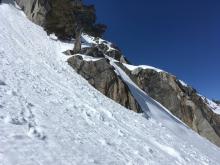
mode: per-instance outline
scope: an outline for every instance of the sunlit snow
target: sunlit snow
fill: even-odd
[[[145,114],[137,114],[124,108],[118,104],[102,95],[91,86],[66,63],[67,58],[62,52],[73,47],[73,43],[64,43],[48,36],[42,28],[32,23],[25,17],[23,13],[10,4],[0,4],[0,52],[0,165],[7,165],[82,165],[98,164],[121,165],[125,164],[130,165],[158,165],[165,164],[197,165],[203,164],[218,165],[220,161],[220,150],[214,145],[184,126],[162,109],[155,109],[156,102],[150,106],[147,98],[143,98],[153,114],[154,109],[157,112],[161,111],[162,116],[153,116],[147,120]]]

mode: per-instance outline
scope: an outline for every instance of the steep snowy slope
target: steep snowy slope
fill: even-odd
[[[66,63],[66,58],[61,52],[71,48],[72,44],[64,43],[50,39],[42,29],[29,21],[23,13],[10,4],[1,4],[0,9],[0,117],[0,165],[30,165],[40,164],[46,165],[51,164],[55,165],[92,164],[159,164],[157,165],[166,164],[219,164],[220,160],[220,150],[215,146],[206,140],[202,138],[181,124],[170,118],[173,128],[171,128],[156,118],[147,120],[144,115],[138,114],[127,110],[113,101],[105,97],[93,88],[80,76],[74,72]]]

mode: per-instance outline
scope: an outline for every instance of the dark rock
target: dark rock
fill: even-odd
[[[106,52],[106,55],[122,63],[124,63],[128,64],[129,62],[128,61],[123,55],[120,51],[116,50],[110,50]]]
[[[115,47],[117,46],[112,47],[113,45],[108,45],[107,43],[103,42],[102,43],[97,45],[97,48],[104,54],[122,63],[124,63],[128,64],[129,62],[123,55],[120,50]],[[111,49],[109,51],[109,46],[113,49]]]
[[[73,67],[77,72],[78,73],[84,77],[89,83],[106,96],[114,100],[123,106],[136,112],[142,112],[140,107],[132,95],[128,87],[114,71],[114,68],[109,64],[109,60],[105,59],[105,58],[95,61],[84,61],[82,57],[77,55],[68,59],[68,61],[69,65]]]
[[[122,63],[127,63],[125,64],[129,63],[127,59],[124,57],[120,51],[115,49],[109,50],[109,47],[107,45],[103,44],[96,44],[98,45],[93,44],[93,45],[90,46],[92,47],[88,47],[82,48],[80,52],[78,53],[80,54],[87,55],[93,57],[100,58],[104,58],[105,56],[106,55]],[[72,50],[68,50],[64,52],[62,52],[66,55],[74,55],[74,52]]]
[[[87,56],[96,57],[100,57],[98,58],[103,57],[101,58],[105,57],[102,51],[101,52],[97,46],[92,46],[94,47],[90,47],[82,48],[82,51],[81,49],[80,54],[89,55]]]
[[[101,51],[95,46],[91,47],[88,47],[82,48],[80,52],[78,53],[81,54],[97,58],[103,58],[105,57]],[[68,50],[62,53],[66,54],[64,55],[71,56],[69,55],[74,55],[74,51],[72,50]]]

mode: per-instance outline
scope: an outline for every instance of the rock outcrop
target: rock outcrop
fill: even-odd
[[[153,98],[159,102],[169,110],[177,117],[202,136],[206,138],[215,144],[220,146],[220,115],[216,114],[212,110],[201,96],[197,94],[197,91],[191,87],[184,84],[174,76],[166,72],[156,70],[152,69],[146,69],[138,68],[132,71],[126,68],[123,64],[125,60],[121,60],[122,54],[118,57],[109,55],[120,62],[116,63],[122,68],[139,87]],[[80,56],[74,56],[68,60],[69,64],[92,85],[98,90],[108,97],[114,100],[124,106],[137,112],[141,112],[142,111],[135,99],[131,94],[130,90],[127,86],[114,71],[114,70],[107,60],[104,55],[108,55],[107,52],[112,49],[107,45],[98,44],[91,47],[82,49],[81,53],[96,58],[102,58],[101,60],[93,61],[86,61]],[[113,48],[112,50],[119,51]]]
[[[123,54],[120,50],[120,49],[116,47],[116,46],[109,42],[102,40],[99,38],[94,38],[95,43],[92,44],[91,47],[87,47],[82,49],[80,53],[80,54],[84,54],[89,56],[96,57],[100,56],[104,57],[105,55],[114,59],[122,63],[130,64],[128,63],[130,63]]]
[[[45,21],[47,13],[50,11],[51,7],[49,3],[49,0],[15,0],[16,2],[21,8],[25,13],[30,20],[37,24],[42,26],[43,25],[45,24]]]
[[[151,69],[141,69],[141,68],[131,71],[126,68],[123,64],[117,63],[132,79],[140,88],[151,96],[151,97],[159,102],[190,127],[201,135],[217,145],[220,146],[220,115],[214,113],[206,103],[202,97],[197,94],[196,90],[189,86],[184,85],[174,76],[166,72],[159,72],[155,70]]]
[[[102,93],[108,97],[114,100],[123,106],[127,108],[136,112],[142,112],[140,107],[132,95],[127,86],[121,79],[114,71],[114,69],[109,63],[108,59],[104,58],[96,60],[83,60],[83,57],[79,55],[76,55],[68,59],[68,62],[70,66],[71,66],[81,75],[93,86]]]
[[[89,34],[94,36],[101,37],[106,30],[107,26],[103,24],[96,24],[96,11],[94,5],[87,5],[83,4],[82,0],[15,0],[20,7],[25,13],[30,20],[39,25],[43,27],[48,34],[55,34],[60,39],[65,40],[69,40],[75,37],[77,29],[76,23],[78,25],[80,21],[76,18],[81,16],[80,20],[84,19],[83,24],[83,31]]]
[[[37,24],[44,27],[46,19],[48,12],[50,12],[51,11],[53,6],[54,0],[15,0],[16,2],[25,13],[30,20]],[[72,0],[72,3],[76,5],[82,5],[82,1],[80,0]]]
[[[122,63],[129,63],[129,62],[122,53],[119,49],[112,44],[109,45],[109,43],[101,42],[103,43],[98,44],[98,49],[104,54]]]

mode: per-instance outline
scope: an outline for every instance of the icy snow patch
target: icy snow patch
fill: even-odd
[[[184,81],[180,80],[179,81],[181,84],[182,85],[186,87],[188,87],[188,86]]]

